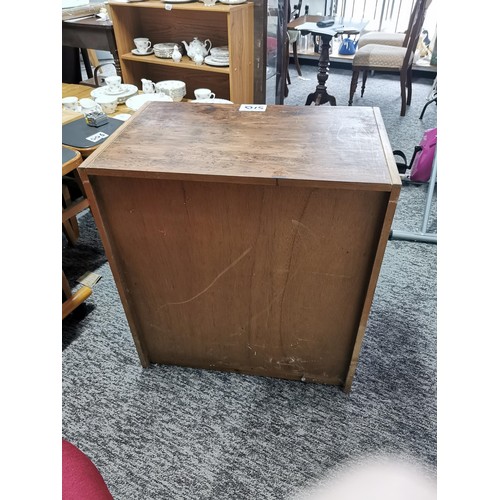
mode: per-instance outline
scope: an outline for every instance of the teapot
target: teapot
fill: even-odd
[[[195,56],[200,55],[204,58],[208,55],[212,45],[211,40],[207,39],[203,42],[194,37],[194,38],[188,45],[186,41],[182,41],[186,50],[187,55],[193,60],[195,59]]]
[[[143,93],[147,94],[148,93],[155,93],[156,90],[155,85],[151,80],[148,80],[143,78],[141,79],[142,85],[142,89]]]
[[[354,41],[350,39],[349,35],[348,34],[347,38],[343,39],[339,47],[338,54],[341,55],[351,55],[355,54],[357,48],[358,42],[358,41],[354,42]]]

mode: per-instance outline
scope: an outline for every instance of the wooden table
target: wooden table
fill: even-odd
[[[328,70],[330,63],[330,48],[332,38],[342,34],[351,35],[358,34],[368,23],[368,21],[354,21],[350,19],[337,18],[334,25],[328,29],[328,33],[315,26],[318,21],[325,19],[325,16],[317,16],[308,15],[299,17],[288,24],[286,28],[298,30],[304,35],[311,33],[320,36],[321,40],[320,55],[318,65],[318,72],[317,76],[318,84],[315,91],[309,94],[306,100],[306,105],[310,105],[313,103],[318,106],[327,103],[333,106],[337,105],[335,97],[327,92],[326,82],[329,76]],[[308,29],[300,29],[306,23],[312,23]]]
[[[86,98],[91,98],[91,91],[95,89],[86,85],[62,83],[62,98],[67,97],[74,96],[79,99]],[[75,120],[83,117],[83,113],[69,111],[62,109],[62,124],[68,123]],[[108,116],[114,117],[123,113],[133,114],[134,110],[130,109],[124,104],[118,104],[116,112]]]
[[[242,112],[237,105],[150,102],[141,108],[79,169],[143,366],[162,363],[340,385],[350,390],[401,184],[379,108],[267,106],[265,112]]]
[[[102,21],[94,15],[90,14],[89,17],[62,20],[62,46],[83,49],[90,49],[108,51],[111,53],[116,69],[117,75],[121,76],[121,67],[114,33],[113,22],[110,20]],[[86,63],[86,70],[89,71],[88,63]]]

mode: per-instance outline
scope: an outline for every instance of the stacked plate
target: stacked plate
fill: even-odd
[[[210,51],[210,55],[205,58],[204,62],[209,65],[214,66],[229,66],[229,53],[228,46],[221,46],[219,47],[213,47]]]
[[[174,43],[161,43],[153,45],[153,50],[156,57],[163,58],[171,58],[172,56],[173,51],[176,44]]]
[[[164,80],[156,83],[156,92],[164,94],[171,97],[173,101],[181,102],[186,93],[186,86],[185,82],[177,80]]]

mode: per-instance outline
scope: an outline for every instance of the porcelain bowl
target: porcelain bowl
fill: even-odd
[[[165,80],[156,83],[156,91],[162,93],[171,97],[173,101],[181,101],[186,94],[186,86],[185,82],[177,80]]]
[[[173,51],[176,44],[174,43],[161,43],[153,45],[153,49],[155,56],[159,57],[160,58],[171,58],[172,56]]]

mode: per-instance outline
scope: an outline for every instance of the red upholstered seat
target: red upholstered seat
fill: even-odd
[[[89,457],[72,444],[64,439],[62,441],[62,500],[113,500],[113,499],[100,473]]]

